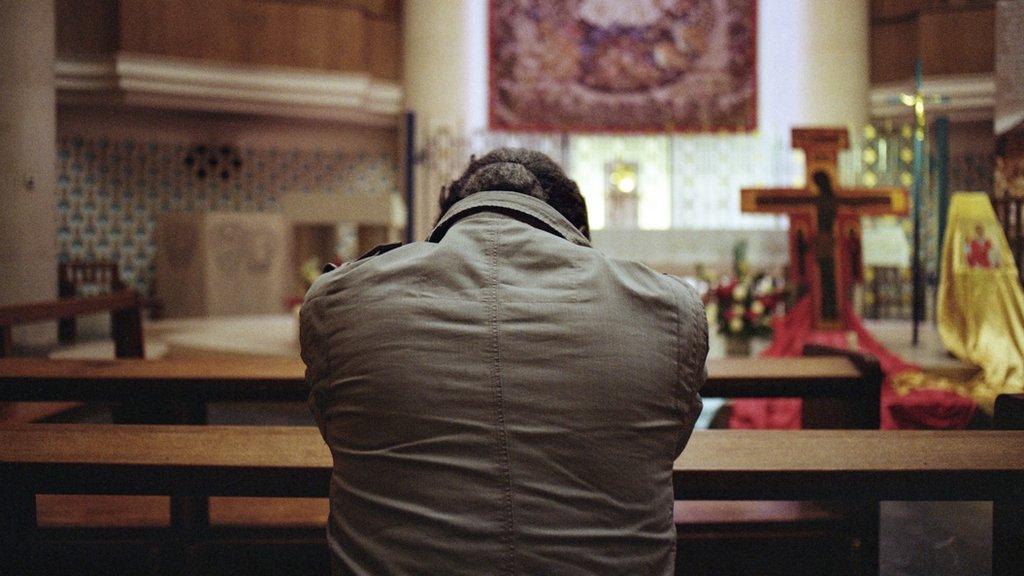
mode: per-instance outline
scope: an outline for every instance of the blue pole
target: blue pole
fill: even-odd
[[[944,116],[937,119],[934,124],[934,136],[933,141],[935,148],[935,159],[937,170],[937,184],[938,204],[937,208],[938,216],[938,236],[937,241],[940,254],[944,242],[949,202],[949,129],[950,123],[948,118]],[[939,267],[943,264],[940,256],[939,261]]]
[[[405,113],[405,194],[406,212],[405,243],[409,244],[414,241],[413,230],[415,218],[414,207],[414,193],[416,157],[415,142],[415,115],[412,111]]]
[[[920,228],[924,161],[924,133],[925,127],[921,125],[915,108],[914,155],[914,180],[912,192],[913,200],[913,214],[912,313],[912,345],[916,347],[919,341],[919,323],[923,320],[924,312],[924,280],[920,257],[921,239],[921,232]],[[921,60],[918,60],[915,67],[916,96],[919,98],[923,81],[923,69]]]

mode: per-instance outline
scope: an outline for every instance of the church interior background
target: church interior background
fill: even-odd
[[[615,2],[599,0],[225,0],[208,4],[167,0],[28,0],[1,24],[0,64],[14,70],[21,97],[0,100],[0,110],[14,128],[0,128],[0,155],[6,155],[18,190],[47,192],[44,198],[0,200],[0,243],[20,246],[0,267],[0,305],[109,292],[110,282],[67,271],[114,265],[120,286],[138,291],[146,301],[146,358],[297,356],[296,306],[325,263],[351,261],[380,243],[423,240],[435,222],[438,192],[476,155],[501,145],[540,149],[565,167],[587,200],[595,248],[688,279],[707,299],[714,357],[772,352],[772,322],[795,308],[788,216],[741,210],[741,189],[805,187],[805,154],[793,148],[793,128],[836,127],[848,130],[850,146],[838,156],[840,188],[904,188],[918,205],[923,304],[920,342],[912,341],[914,217],[866,216],[860,220],[860,279],[852,291],[853,312],[885,348],[932,375],[951,380],[975,377],[978,367],[949,355],[938,330],[947,218],[954,192],[982,192],[990,199],[1018,271],[1024,251],[1024,3],[1007,0],[712,0]],[[964,503],[889,509],[883,529],[883,574],[988,574],[990,506]],[[81,318],[71,333],[37,326],[14,329],[16,354],[64,359],[107,359],[115,355],[107,316]],[[0,404],[0,420],[109,421],[105,408]],[[284,404],[266,412],[250,407],[211,406],[213,422],[309,424],[304,408]],[[700,427],[730,426],[731,402],[707,399]],[[916,143],[919,118],[901,97],[924,98],[925,139]],[[757,317],[734,323],[729,306],[751,310]],[[304,519],[318,522],[324,511],[307,507]],[[59,502],[39,512],[57,517]]]

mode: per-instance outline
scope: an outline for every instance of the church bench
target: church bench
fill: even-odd
[[[305,401],[308,394],[302,361],[290,358],[206,358],[145,360],[129,359],[107,360],[65,360],[26,358],[0,359],[0,401],[29,401],[66,400],[129,403],[144,401],[181,404],[204,404],[208,402],[251,401]],[[770,358],[714,359],[707,362],[708,377],[702,396],[727,398],[758,397],[836,398],[860,403],[877,397],[877,390],[866,384],[861,372],[852,361],[840,357]],[[186,423],[203,423],[199,416]]]
[[[998,396],[995,403],[994,424],[996,428],[1020,430],[1024,428],[1024,394],[1003,394]]]
[[[0,306],[0,360],[14,354],[13,330],[16,326],[71,319],[77,316],[103,312],[110,312],[112,335],[115,347],[115,355],[119,358],[142,358],[144,354],[144,343],[141,319],[141,300],[135,292],[128,290],[121,290],[109,294]],[[65,401],[37,404],[4,404],[4,400],[0,398],[0,421],[34,421],[63,413],[78,407],[78,403]]]
[[[233,358],[74,360],[27,358],[0,359],[0,401],[46,401],[50,400],[117,403],[139,406],[161,406],[165,408],[156,423],[206,424],[206,406],[208,402],[305,401],[309,391],[303,375],[305,368],[300,359],[282,358]]]
[[[855,563],[862,566],[878,563],[878,531],[880,512],[878,502],[758,501],[683,501],[675,502],[675,515],[681,546],[686,539],[699,541],[711,534],[728,537],[735,543],[764,541],[770,537],[775,543],[788,542],[800,549],[819,549],[823,546],[835,549],[832,555],[836,563],[852,549]],[[884,375],[877,359],[866,353],[816,344],[806,344],[800,358],[766,358],[750,359],[745,362],[769,362],[783,369],[788,366],[795,372],[795,379],[766,382],[761,386],[750,386],[736,393],[727,389],[725,397],[776,397],[801,399],[803,429],[878,429],[880,425],[880,398]],[[815,365],[819,373],[830,373],[829,381],[800,381],[807,376],[802,371]],[[747,365],[748,374],[738,376],[753,379],[760,378],[755,366]],[[820,571],[827,572],[835,569],[834,565]],[[787,559],[784,552],[780,557],[785,565]]]
[[[41,424],[0,428],[0,483],[6,488],[1,502],[3,561],[23,560],[36,535],[36,494],[117,494],[205,496],[326,497],[332,459],[316,428],[301,427],[53,425]],[[1024,498],[1024,431],[697,431],[675,466],[674,489],[677,498],[703,500],[994,500],[994,533],[1014,535],[1000,523],[1020,521],[1000,513],[1004,506],[1019,506]],[[994,558],[1015,558],[1003,548],[1024,546],[1024,541],[995,538]],[[1012,564],[999,564],[998,576],[1023,573],[1019,558]]]
[[[111,326],[115,343],[116,356],[120,358],[143,357],[143,336],[141,320],[141,312],[142,302],[138,294],[130,290],[122,290],[108,294],[20,304],[0,306],[0,357],[9,357],[13,353],[12,330],[14,326],[66,319],[82,315],[104,312],[109,312],[111,316]]]
[[[205,424],[207,402],[258,401],[305,401],[309,390],[304,380],[304,366],[297,358],[193,359],[129,360],[82,360],[0,359],[0,400],[75,400],[164,406],[176,417],[160,423]],[[715,359],[708,361],[708,379],[702,392],[706,397],[794,397],[835,400],[866,421],[865,427],[877,427],[878,387],[849,359],[836,357],[780,359],[774,358]],[[814,530],[814,534],[833,534],[831,527],[845,515],[813,503],[679,502],[680,533],[700,537],[709,533],[770,525],[772,529],[793,533]],[[173,523],[201,525],[223,521],[225,514],[235,518],[239,509],[224,501],[213,501],[207,509],[204,499],[178,498]],[[167,504],[118,502],[115,511],[93,522],[116,527],[147,509],[149,522],[167,523]],[[43,513],[67,507],[75,509],[92,507],[88,497],[53,497],[39,502]],[[309,506],[300,501],[292,501],[289,519],[309,524]]]
[[[994,573],[1006,572],[1014,569],[1019,573],[1024,573],[1024,540],[1024,502],[1003,502],[993,508],[993,567]],[[1024,394],[1002,394],[996,398],[994,417],[994,427],[1003,430],[1024,430]]]

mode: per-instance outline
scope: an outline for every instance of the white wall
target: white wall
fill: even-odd
[[[54,56],[55,52],[54,5],[52,0],[0,0],[0,304],[20,303],[56,298],[57,233]],[[54,324],[19,329],[15,333],[16,340],[27,345],[45,345],[56,340]]]
[[[710,271],[722,274],[729,273],[733,262],[733,249],[739,241],[747,241],[747,258],[753,269],[780,272],[788,262],[788,236],[785,231],[777,230],[658,230],[607,230],[595,230],[592,234],[593,245],[602,252],[611,257],[638,261],[649,265],[661,271],[676,274],[693,274],[698,265],[703,265]]]
[[[860,126],[866,123],[868,115],[869,69],[869,0],[759,0],[758,33],[759,122],[762,130],[788,130],[794,126],[834,125],[841,126]]]

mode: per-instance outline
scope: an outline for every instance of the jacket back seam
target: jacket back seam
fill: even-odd
[[[505,417],[503,386],[501,370],[500,345],[499,260],[498,247],[499,243],[497,226],[492,226],[488,248],[491,272],[490,278],[491,288],[490,316],[491,332],[491,377],[494,390],[495,412],[498,430],[498,456],[502,472],[503,489],[504,495],[503,510],[506,544],[508,548],[507,573],[514,576],[516,569],[516,554],[514,500],[512,484],[509,440]]]

